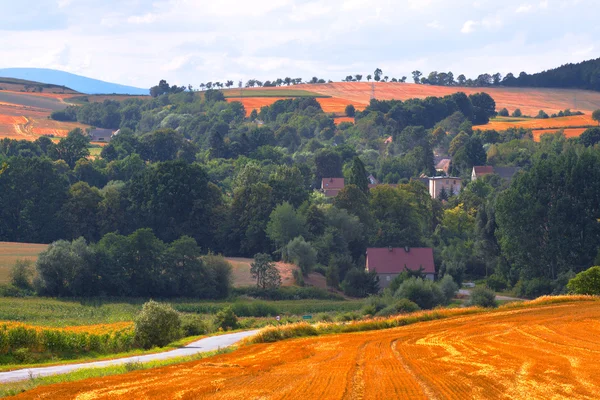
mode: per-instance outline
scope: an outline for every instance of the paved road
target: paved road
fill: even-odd
[[[24,369],[0,373],[0,383],[3,383],[28,379],[32,376],[37,377],[68,373],[78,369],[103,367],[123,364],[131,362],[146,362],[173,358],[192,355],[198,353],[212,351],[231,346],[242,339],[256,334],[258,330],[240,332],[205,338],[189,344],[181,348],[161,353],[136,356],[111,360],[56,366],[34,368]]]
[[[496,300],[505,301],[522,301],[523,299],[512,297],[504,296],[500,295],[496,295]],[[459,294],[470,296],[471,294],[471,290],[464,289],[460,289],[459,292]]]

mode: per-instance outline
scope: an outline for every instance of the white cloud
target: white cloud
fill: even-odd
[[[429,22],[426,26],[433,29],[440,30],[444,28],[443,25],[440,24],[438,20],[434,20],[436,21]]]
[[[481,23],[471,20],[469,20],[464,23],[462,28],[461,31],[462,33],[467,34],[474,32],[476,26],[477,26]]]
[[[539,7],[541,9],[547,9],[548,7],[548,0],[542,0],[541,2],[540,0]]]
[[[531,11],[533,7],[531,4],[525,3],[526,4],[521,4],[516,10],[515,12],[518,13],[526,13]]]
[[[158,19],[156,15],[151,13],[149,13],[139,16],[131,16],[127,18],[127,22],[131,24],[149,24],[154,22]]]

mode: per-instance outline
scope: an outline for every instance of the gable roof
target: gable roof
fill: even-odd
[[[498,174],[502,179],[505,179],[510,181],[513,177],[520,169],[519,167],[494,167],[494,173]]]
[[[437,170],[442,170],[446,171],[450,168],[451,159],[441,159],[438,163],[435,168]]]
[[[476,176],[480,176],[494,173],[494,167],[492,166],[474,166],[473,168],[473,172],[474,172]]]
[[[403,248],[368,248],[366,257],[367,261],[367,270],[379,273],[393,274],[403,272],[405,267],[411,270],[415,271],[422,267],[424,273],[429,274],[435,273],[435,267],[432,248],[408,248],[408,252]]]
[[[97,140],[107,141],[111,139],[114,131],[112,129],[108,129],[94,128],[96,129],[92,129],[89,133],[89,137],[90,136],[92,141],[99,141]]]
[[[344,178],[322,178],[322,184],[321,189],[325,190],[329,189],[330,190],[339,190],[343,189],[345,185],[344,180]]]

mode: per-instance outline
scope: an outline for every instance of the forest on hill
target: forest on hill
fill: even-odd
[[[43,258],[36,285],[39,293],[64,296],[121,295],[129,293],[165,297],[184,292],[197,297],[222,297],[228,288],[213,290],[222,277],[218,264],[188,264],[200,254],[220,253],[230,256],[250,257],[262,253],[299,264],[304,275],[316,270],[326,276],[329,285],[361,297],[377,290],[373,275],[364,272],[366,247],[433,247],[438,276],[450,275],[457,284],[468,278],[487,278],[488,285],[498,290],[510,288],[525,296],[563,292],[569,278],[599,261],[600,235],[600,133],[590,128],[580,138],[566,139],[563,134],[546,135],[536,144],[529,130],[481,131],[476,128],[496,114],[495,100],[485,93],[393,101],[373,100],[365,110],[355,112],[354,123],[336,124],[313,97],[280,100],[247,116],[241,102],[226,102],[222,92],[210,89],[201,96],[193,92],[164,93],[152,98],[86,104],[64,110],[65,117],[98,126],[121,130],[96,158],[89,156],[89,137],[77,129],[56,144],[44,136],[33,142],[0,140],[0,241],[55,243]],[[451,174],[465,179],[462,190],[434,200],[418,177],[437,175],[434,162],[441,157],[452,158]],[[516,166],[522,171],[510,182],[493,173],[469,183],[473,165]],[[322,178],[345,177],[346,187],[332,200],[319,191]],[[382,185],[369,189],[367,175],[373,175]]]

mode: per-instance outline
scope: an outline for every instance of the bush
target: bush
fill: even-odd
[[[143,305],[142,310],[135,319],[135,339],[139,346],[148,349],[156,346],[163,347],[180,337],[181,329],[181,320],[178,312],[173,309],[170,305],[157,303],[151,300]]]
[[[231,307],[226,307],[218,312],[215,317],[215,325],[223,330],[238,329],[238,320],[236,315]]]
[[[575,294],[592,295],[600,295],[600,266],[594,266],[585,271],[581,272],[578,274],[568,282],[567,287],[571,293]]]
[[[522,113],[520,109],[518,108],[514,110],[512,114],[513,117],[522,117]]]
[[[417,304],[421,309],[430,309],[444,303],[445,299],[444,294],[438,285],[431,281],[413,277],[402,283],[402,284],[395,294],[395,298],[405,298]]]
[[[181,327],[183,336],[185,337],[202,335],[210,332],[206,323],[199,315],[189,314],[182,314],[181,317]]]
[[[493,291],[487,288],[481,286],[474,288],[471,292],[471,297],[467,305],[473,306],[477,306],[489,308],[497,307],[497,303],[495,299],[496,295]]]
[[[376,296],[370,296],[367,300],[365,306],[361,309],[362,315],[375,315],[387,306],[386,302],[380,297]]]
[[[294,282],[295,280],[296,285],[301,286],[305,286],[304,278],[302,273],[301,270],[297,269],[294,269],[293,272]]]
[[[376,294],[379,290],[379,278],[375,272],[368,272],[357,268],[353,268],[347,273],[345,278],[341,285],[344,294],[355,297],[365,297],[371,294]]]
[[[498,115],[504,117],[508,117],[509,115],[509,113],[507,109],[506,108],[502,108],[498,113]]]
[[[11,270],[10,276],[11,284],[17,288],[25,290],[32,290],[33,288],[32,280],[34,272],[33,267],[33,263],[31,260],[23,259],[17,259]]]
[[[445,297],[445,304],[449,304],[459,290],[459,287],[454,281],[450,275],[445,275],[439,282],[438,284]]]
[[[346,116],[350,117],[354,117],[356,113],[355,107],[351,104],[350,104],[346,106],[345,111]]]
[[[534,298],[552,293],[554,288],[552,282],[545,278],[535,278],[528,280],[519,280],[515,286],[515,292],[519,297]]]
[[[376,314],[378,316],[388,316],[419,311],[420,307],[413,302],[407,299],[400,299],[391,305],[383,309]]]
[[[500,291],[504,290],[508,287],[508,283],[500,276],[496,274],[491,274],[486,280],[486,286],[495,291]]]

